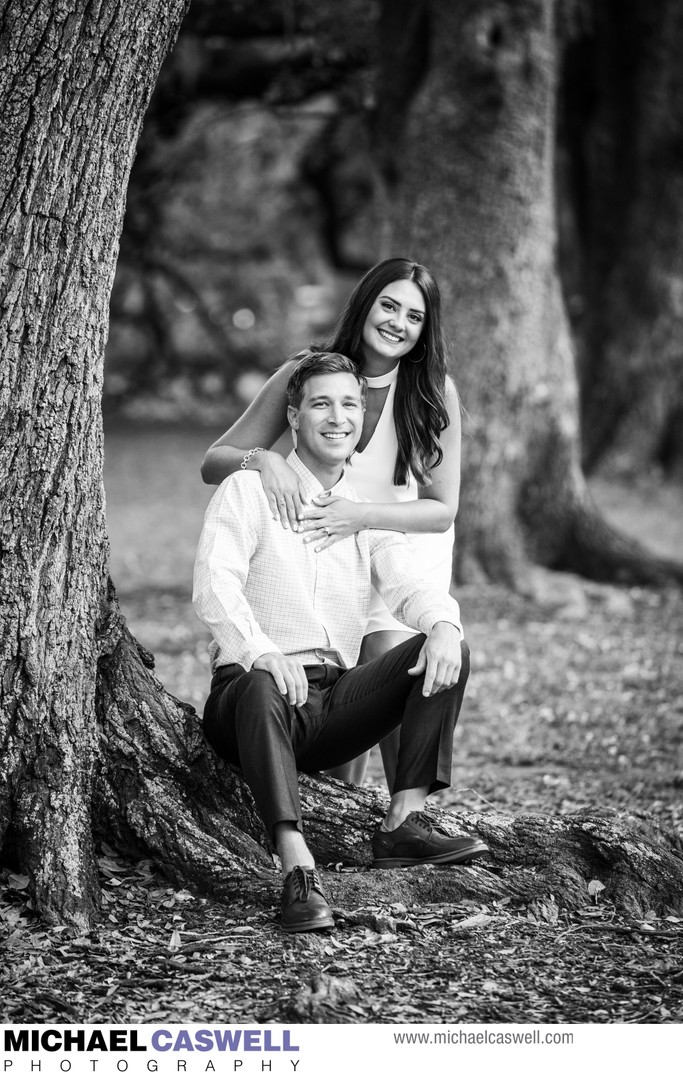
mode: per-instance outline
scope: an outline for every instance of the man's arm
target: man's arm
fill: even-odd
[[[235,662],[249,670],[260,655],[279,651],[277,647],[260,628],[244,595],[250,560],[257,546],[260,526],[260,513],[257,490],[239,476],[231,476],[223,482],[208,506],[196,556],[194,573],[193,602],[197,614],[210,630],[225,662]]]
[[[294,705],[303,705],[307,699],[308,685],[303,665],[295,659],[285,656],[261,629],[244,595],[250,560],[257,547],[263,515],[260,490],[242,478],[234,477],[226,480],[213,497],[207,510],[195,562],[193,600],[197,614],[210,630],[225,662],[236,662],[248,670],[252,668],[270,672],[279,690]]]
[[[408,672],[412,675],[426,674],[422,694],[429,696],[452,687],[459,679],[462,661],[461,646],[463,635],[458,604],[450,595],[440,590],[421,577],[413,566],[414,552],[405,535],[394,532],[369,532],[372,575],[372,581],[395,617],[410,627],[415,628],[427,636],[415,666]]]
[[[408,626],[427,634],[438,621],[445,621],[455,626],[458,630],[461,639],[463,635],[458,604],[449,594],[422,577],[414,566],[415,552],[403,533],[376,530],[368,532],[371,563],[372,583],[381,595],[394,616]]]

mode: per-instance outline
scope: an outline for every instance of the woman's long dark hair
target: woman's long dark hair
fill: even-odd
[[[398,449],[393,479],[395,485],[406,485],[410,471],[421,485],[429,484],[429,471],[441,462],[443,455],[439,440],[441,432],[450,424],[445,402],[446,349],[441,319],[441,301],[438,286],[428,269],[419,263],[403,258],[392,258],[381,262],[366,273],[349,297],[333,335],[324,344],[326,350],[341,353],[353,359],[362,373],[365,360],[362,348],[362,333],[368,315],[377,297],[391,283],[398,280],[410,280],[418,286],[425,300],[426,314],[421,334],[415,347],[400,359],[394,407],[394,419],[398,441]]]

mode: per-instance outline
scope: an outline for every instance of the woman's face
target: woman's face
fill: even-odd
[[[423,330],[426,316],[425,300],[420,288],[411,280],[397,280],[384,287],[375,300],[366,319],[361,338],[362,347],[366,360],[377,358],[382,360],[385,365],[389,359],[392,366],[415,346]]]

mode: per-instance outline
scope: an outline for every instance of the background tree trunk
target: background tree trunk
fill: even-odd
[[[556,265],[556,226],[554,192],[554,134],[559,49],[552,2],[526,0],[513,6],[469,0],[453,5],[444,0],[433,0],[430,9],[430,61],[426,79],[406,110],[403,133],[383,122],[381,102],[392,97],[389,84],[401,74],[395,67],[385,67],[378,92],[377,158],[385,180],[387,252],[404,252],[433,266],[442,288],[447,329],[453,343],[455,375],[468,415],[465,425],[462,498],[456,525],[456,575],[468,581],[484,577],[522,584],[529,561],[576,570],[597,578],[661,579],[664,571],[633,544],[614,535],[593,510],[580,466],[578,387],[571,341]]]
[[[572,165],[565,189],[573,209],[581,264],[579,285],[581,309],[577,327],[582,342],[582,417],[585,463],[592,468],[607,454],[620,453],[635,470],[656,461],[673,470],[681,461],[671,435],[683,402],[683,76],[680,59],[683,42],[683,10],[672,0],[655,5],[639,0],[596,5],[590,33],[573,42],[567,50],[563,128]]]

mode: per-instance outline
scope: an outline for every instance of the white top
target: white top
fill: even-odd
[[[438,620],[452,622],[462,633],[457,602],[422,579],[405,536],[394,531],[366,529],[316,554],[312,543],[304,543],[304,535],[285,528],[273,519],[258,473],[250,471],[236,471],[222,483],[207,509],[195,565],[193,601],[198,615],[210,629],[214,637],[210,649],[212,668],[236,662],[248,670],[262,653],[278,651],[308,664],[333,663],[349,668],[356,664],[365,627],[374,583],[395,613],[426,635]],[[293,451],[286,460],[300,478],[309,499],[322,492],[323,487]],[[332,491],[351,500],[359,499],[345,475]]]
[[[399,363],[385,375],[366,378],[369,388],[381,388],[389,385],[389,390],[372,437],[363,451],[354,453],[347,472],[349,481],[364,499],[378,503],[402,502],[418,499],[418,484],[411,473],[407,485],[394,485],[393,476],[398,448],[398,442],[393,414]],[[452,523],[446,532],[410,534],[408,536],[415,553],[414,565],[419,572],[435,586],[448,593],[451,584],[454,529]],[[379,595],[374,595],[366,633],[380,630],[409,631],[391,615]]]

